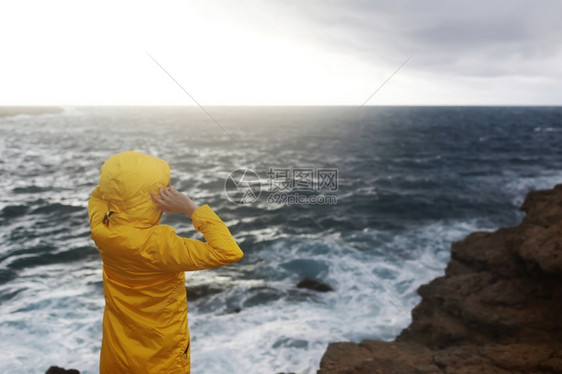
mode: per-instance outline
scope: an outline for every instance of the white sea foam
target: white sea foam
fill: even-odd
[[[544,172],[541,174],[527,177],[515,176],[506,183],[505,188],[510,194],[512,198],[513,205],[518,207],[522,204],[527,193],[533,190],[540,190],[553,188],[557,184],[562,183],[562,171],[556,170],[558,171]]]
[[[16,279],[2,288],[9,287],[14,290],[22,290],[6,305],[2,305],[0,349],[4,352],[4,357],[0,362],[0,373],[10,373],[44,372],[52,365],[78,368],[84,373],[95,373],[98,369],[99,351],[101,344],[101,323],[103,303],[103,295],[101,289],[93,285],[101,278],[101,269],[98,262],[93,262],[77,268],[72,265],[55,264],[27,269]]]
[[[224,287],[225,291],[209,298],[216,309],[198,311],[200,299],[190,302],[189,320],[192,339],[192,366],[194,372],[227,373],[293,371],[300,373],[314,373],[329,341],[359,341],[365,338],[389,340],[410,323],[410,317],[395,301],[399,302],[408,311],[420,300],[415,291],[418,286],[441,274],[448,258],[450,242],[480,228],[475,222],[435,222],[389,240],[379,253],[389,253],[387,258],[349,247],[338,234],[337,240],[345,245],[345,250],[329,237],[295,237],[275,241],[267,249],[253,255],[272,268],[278,268],[289,261],[300,259],[320,263],[327,268],[318,279],[334,287],[334,292],[321,293],[295,288],[301,276],[289,268],[279,277],[271,279],[238,279],[226,269],[188,273],[187,282],[189,286],[205,284]],[[27,368],[46,368],[52,364],[80,369],[84,373],[96,373],[98,367],[103,299],[99,283],[101,279],[100,262],[94,261],[76,268],[76,264],[57,264],[26,269],[17,279],[4,286],[14,290],[23,290],[2,308],[2,339],[0,346],[6,357],[0,363],[0,372],[25,372]],[[270,302],[244,308],[237,314],[223,307],[234,299],[248,297],[256,288],[265,286],[277,290],[283,296]],[[364,234],[376,237],[382,233],[368,229]]]
[[[366,338],[389,340],[410,323],[409,310],[419,302],[419,297],[415,292],[418,286],[442,274],[449,255],[449,248],[452,241],[462,238],[470,232],[488,228],[480,226],[475,222],[434,223],[421,227],[404,236],[397,236],[385,245],[386,252],[401,247],[408,247],[414,253],[403,260],[399,256],[379,257],[350,248],[351,256],[329,237],[299,240],[278,240],[265,250],[255,255],[263,259],[262,263],[277,268],[287,261],[300,259],[327,263],[329,270],[321,280],[335,288],[334,292],[318,293],[294,288],[300,277],[288,272],[285,278],[264,282],[269,286],[278,289],[286,296],[270,303],[242,309],[240,313],[215,314],[211,313],[198,314],[191,302],[190,317],[191,334],[194,340],[192,348],[192,365],[194,372],[207,372],[226,373],[294,371],[300,373],[314,373],[329,342],[338,341],[359,341]],[[226,303],[227,294],[217,297],[217,304]]]
[[[483,168],[478,157],[472,157],[464,140],[479,139],[484,143],[498,136],[515,150],[522,134],[508,138],[504,130],[457,127],[451,134],[464,133],[460,138],[442,131],[438,138],[409,137],[424,124],[396,127],[381,117],[382,123],[365,131],[361,137],[334,144],[327,152],[310,148],[310,134],[331,129],[301,116],[292,119],[302,124],[286,130],[284,115],[249,117],[233,117],[245,125],[230,130],[248,148],[258,152],[259,160],[244,151],[225,134],[210,125],[207,118],[196,110],[162,115],[145,110],[141,113],[104,109],[66,109],[64,114],[0,118],[0,192],[0,248],[2,276],[0,314],[0,373],[42,372],[52,365],[77,368],[83,373],[98,373],[103,298],[101,263],[88,236],[86,202],[98,179],[99,167],[110,154],[127,149],[146,151],[170,161],[176,181],[197,200],[208,202],[224,216],[229,226],[241,228],[235,233],[247,255],[237,265],[187,274],[187,286],[209,286],[223,291],[189,301],[193,373],[264,373],[283,372],[314,373],[329,341],[392,340],[410,321],[409,311],[419,302],[416,287],[442,274],[450,255],[450,243],[474,231],[495,229],[478,211],[496,197],[518,208],[528,190],[549,188],[562,181],[562,174],[539,163],[542,158],[553,164],[555,157],[543,158],[542,133],[558,131],[554,121],[544,122],[536,140],[515,162],[500,150],[481,148],[483,159],[497,160],[498,170]],[[339,202],[373,203],[373,209],[395,209],[404,205],[401,194],[415,198],[438,198],[442,188],[448,199],[476,192],[474,209],[456,210],[449,214],[432,210],[417,224],[409,220],[388,222],[391,227],[401,227],[399,232],[358,226],[358,222],[345,222],[345,209],[336,210],[337,220],[350,229],[339,229],[336,224],[323,234],[306,226],[306,218],[288,224],[274,209],[283,209],[258,200],[252,208],[232,206],[224,195],[222,180],[237,167],[256,167],[256,172],[278,164],[286,166],[331,165],[341,166]],[[295,287],[306,276],[333,286],[334,292],[321,293]],[[459,185],[426,187],[446,174],[456,178],[458,170],[467,172],[458,174]],[[185,222],[169,218],[183,235],[196,234]],[[433,156],[415,153],[420,149],[430,149],[439,145],[435,166]],[[408,123],[409,114],[396,109],[397,123]],[[390,205],[380,204],[379,195],[390,190]],[[415,146],[405,149],[405,133]],[[73,250],[89,253],[77,260]],[[395,164],[406,153],[414,158],[403,158],[401,168]],[[497,214],[512,220],[513,211]],[[465,183],[476,189],[455,190]],[[22,206],[29,208],[25,214],[17,212]],[[267,119],[273,126],[260,126]]]

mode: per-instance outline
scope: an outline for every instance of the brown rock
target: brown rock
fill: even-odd
[[[318,374],[336,373],[341,374],[400,374],[404,373],[421,374],[441,373],[440,369],[433,363],[431,351],[423,345],[415,343],[391,343],[365,340],[358,344],[350,343],[331,343],[322,359]]]
[[[46,372],[45,374],[79,374],[81,373],[77,370],[73,369],[69,369],[67,370],[63,368],[56,366],[51,366]]]
[[[558,184],[553,189],[536,191],[532,191],[528,193],[520,209],[526,213],[523,223],[531,224],[544,227],[548,227],[558,222],[562,221],[562,184]]]
[[[453,243],[451,250],[451,257],[456,260],[478,271],[488,271],[498,276],[509,277],[518,272],[517,259],[511,255],[509,248],[506,244],[509,239],[518,233],[512,228],[502,228],[492,232],[478,232],[470,234],[464,239]]]
[[[562,275],[562,225],[556,224],[546,229],[539,229],[537,233],[524,242],[519,249],[519,254],[524,261],[536,263],[542,271],[549,273]]]
[[[308,278],[304,278],[297,284],[297,288],[301,288],[308,289],[319,292],[326,292],[333,291],[333,288],[329,285],[313,279]]]
[[[418,288],[422,301],[412,310],[412,324],[400,333],[394,342],[382,342],[365,340],[360,343],[331,343],[321,361],[319,373],[453,373],[457,374],[480,373],[562,373],[562,248],[562,183],[553,189],[529,192],[521,208],[527,214],[519,226],[499,229],[493,232],[476,232],[452,244],[451,258],[444,275]]]

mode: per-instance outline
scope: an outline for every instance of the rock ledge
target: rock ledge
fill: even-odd
[[[419,287],[418,292],[423,298],[412,311],[413,321],[393,342],[386,342],[365,340],[359,343],[339,342],[330,344],[321,361],[318,374],[403,373],[446,374],[491,373],[562,373],[562,184],[558,184],[553,189],[529,192],[521,208],[526,214],[521,224],[515,227],[501,228],[493,232],[475,232],[452,244],[450,261],[443,276]]]

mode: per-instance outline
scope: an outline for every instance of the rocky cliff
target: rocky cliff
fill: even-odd
[[[521,208],[526,214],[521,224],[515,227],[502,228],[492,232],[476,232],[452,244],[450,261],[444,275],[418,288],[422,301],[412,310],[412,323],[392,342],[365,340],[359,343],[339,342],[330,344],[322,359],[318,374],[353,373],[405,373],[459,373],[562,373],[562,184],[558,184],[554,189],[529,192]]]

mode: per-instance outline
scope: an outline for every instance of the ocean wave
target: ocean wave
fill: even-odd
[[[25,215],[29,210],[29,206],[23,205],[7,205],[9,206],[5,206],[2,210],[2,217],[8,219]]]
[[[229,226],[246,255],[237,265],[186,274],[188,290],[196,290],[189,299],[193,372],[287,372],[314,373],[328,342],[368,338],[390,340],[410,321],[409,311],[419,300],[416,287],[443,273],[451,242],[473,231],[486,230],[517,221],[519,204],[528,190],[549,187],[562,181],[558,166],[560,155],[557,138],[552,136],[560,126],[560,109],[466,108],[365,108],[359,118],[334,141],[317,144],[327,134],[336,134],[337,118],[345,118],[346,108],[216,108],[248,152],[210,123],[199,108],[81,108],[55,116],[0,118],[2,176],[0,183],[0,327],[2,331],[0,372],[29,372],[55,364],[76,367],[84,373],[98,373],[101,326],[104,305],[101,260],[89,236],[87,201],[99,178],[99,169],[109,155],[132,148],[164,158],[172,165],[173,183],[194,198],[197,203],[209,203]],[[274,167],[330,167],[339,169],[338,203],[333,206],[274,206],[261,198],[248,206],[229,203],[224,192],[224,179],[235,168],[248,167],[261,172]],[[202,239],[185,216],[165,216],[163,222],[173,224],[181,234]],[[316,292],[296,286],[306,277],[333,288],[331,292]]]
[[[33,214],[61,215],[74,213],[77,212],[84,212],[84,206],[79,206],[69,205],[58,203],[52,203],[50,204],[44,205],[33,209],[30,213]]]
[[[69,189],[62,188],[58,188],[54,186],[44,186],[32,185],[28,185],[26,186],[18,187],[14,187],[12,190],[13,193],[18,194],[40,194],[53,191],[58,191],[67,190]]]
[[[0,262],[12,270],[20,270],[28,268],[48,265],[53,264],[60,264],[83,261],[98,256],[98,252],[96,248],[91,246],[87,246],[83,247],[76,247],[64,250],[56,249],[52,247],[40,247],[39,251],[36,248],[35,251],[40,253],[31,253],[34,249],[28,250],[15,251],[8,255],[3,257]]]

